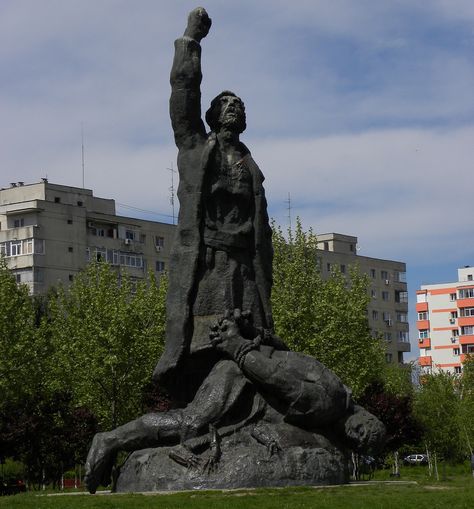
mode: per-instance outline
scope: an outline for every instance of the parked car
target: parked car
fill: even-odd
[[[428,463],[428,459],[427,455],[423,454],[413,454],[406,456],[403,460],[405,464],[410,465],[419,465],[426,464]]]

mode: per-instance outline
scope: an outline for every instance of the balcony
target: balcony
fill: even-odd
[[[37,237],[39,232],[40,228],[39,226],[32,225],[30,226],[25,226],[16,228],[12,228],[5,230],[0,231],[0,242],[4,242],[14,240],[21,240],[26,239],[33,238]]]
[[[418,345],[420,349],[423,348],[431,348],[431,339],[429,338],[424,338],[419,340]]]
[[[422,356],[418,358],[418,364],[421,366],[432,366],[432,357],[430,356]]]
[[[462,316],[458,318],[458,324],[460,327],[465,326],[474,326],[474,316],[468,316],[462,317]]]
[[[418,320],[417,323],[417,329],[420,330],[429,330],[430,328],[430,321],[428,320]]]
[[[416,303],[416,312],[424,312],[428,311],[428,303],[426,302],[422,302],[420,303]]]
[[[463,335],[459,337],[459,344],[464,345],[470,345],[474,344],[474,335]]]
[[[411,350],[411,345],[410,343],[406,341],[398,340],[397,343],[397,351],[400,352],[410,352]]]
[[[458,308],[470,307],[474,307],[474,298],[466,298],[462,299],[458,299],[457,301],[457,304]]]

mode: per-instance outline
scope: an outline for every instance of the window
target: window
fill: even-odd
[[[83,202],[81,201],[77,201],[77,205],[80,207],[84,206],[83,205]]]
[[[382,291],[382,300],[387,301],[389,300],[389,292],[387,291]]]
[[[16,228],[23,227],[24,225],[24,218],[19,218],[21,219],[15,219],[14,222],[14,227]]]
[[[474,316],[474,307],[470,307],[472,308],[461,308],[460,312],[460,316],[463,317],[467,317]]]
[[[54,202],[56,203],[60,203],[61,201],[60,197],[54,197]]]
[[[353,252],[354,252],[355,248],[354,249],[354,244],[350,244],[350,251]]]
[[[156,261],[156,271],[159,272],[163,272],[165,269],[165,262],[163,261]]]
[[[346,272],[346,266],[343,264],[340,265],[340,270],[342,274],[345,274]]]
[[[371,297],[374,299],[378,298],[377,297],[377,293],[375,289],[372,289],[371,292]]]
[[[407,323],[408,321],[408,317],[407,313],[403,312],[397,312],[397,321],[403,323]]]
[[[470,288],[466,289],[463,289],[459,290],[459,298],[462,299],[470,298],[474,298],[474,288]]]
[[[10,248],[10,256],[17,256],[22,255],[22,242],[21,240],[19,241],[11,241]]]
[[[408,292],[406,291],[395,290],[395,302],[400,303],[407,303],[408,301]],[[417,301],[420,302],[424,302],[422,301]]]
[[[381,273],[381,277],[383,280],[387,280],[389,279],[388,276],[388,272],[384,270],[382,270]]]
[[[462,370],[461,366],[455,366],[454,370],[456,374],[461,374]]]
[[[324,249],[325,251],[329,251],[329,242],[325,241],[324,244]]]
[[[385,312],[387,311],[383,312],[383,320],[385,321],[389,321],[391,320],[391,316],[390,312]]]
[[[68,252],[72,253],[73,251],[73,247],[71,246],[68,247]]]
[[[125,239],[131,240],[135,240],[135,231],[128,229],[126,230],[125,231]]]
[[[451,311],[450,314],[450,319],[453,319],[451,320],[458,318],[458,312],[456,311]]]
[[[459,336],[459,332],[458,329],[453,329],[451,332],[451,333],[453,337],[457,337]]]
[[[392,333],[390,332],[384,332],[384,340],[388,341],[388,342],[392,341]]]
[[[164,248],[164,245],[165,241],[164,237],[160,236],[155,236],[155,246],[158,248]]]
[[[461,335],[474,335],[474,326],[462,326],[461,329]]]
[[[451,293],[450,296],[450,301],[456,301],[456,293]]]
[[[427,320],[428,318],[428,312],[419,312],[418,314],[418,318],[416,319],[421,320]]]
[[[429,337],[429,330],[427,329],[423,329],[418,331],[419,335],[419,339],[425,339]]]
[[[394,278],[396,282],[401,282],[406,283],[406,272],[399,271],[395,271],[394,274]]]
[[[473,276],[472,274],[468,274],[467,279],[469,281],[473,281]]]
[[[69,274],[69,281],[71,281],[72,282],[74,278],[75,277],[71,274]]]
[[[392,361],[393,355],[391,353],[387,353],[386,352],[385,357],[387,363],[391,363]]]
[[[458,356],[460,355],[460,349],[458,348],[454,348],[453,351],[453,355]]]
[[[376,277],[376,270],[374,269],[370,269],[370,274],[371,278],[375,279]]]
[[[397,337],[398,335],[398,341],[403,342],[409,342],[409,335],[408,331],[398,331]]]
[[[378,312],[377,310],[373,310],[372,313],[372,319],[374,320],[378,320]]]
[[[327,271],[330,272],[331,270],[331,264],[329,263],[327,263]]]
[[[73,224],[73,220],[72,219],[68,219],[67,222],[67,224]]]

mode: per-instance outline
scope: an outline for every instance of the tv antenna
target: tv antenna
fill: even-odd
[[[174,190],[175,192],[174,183],[174,174],[177,173],[173,168],[173,164],[171,164],[171,168],[167,168],[171,173],[171,187],[169,188],[170,194],[171,192],[170,199],[170,203],[172,207],[172,223],[174,226],[175,222],[175,209],[174,202],[175,204],[174,197]]]
[[[81,145],[82,165],[82,187],[85,188],[85,166],[84,147],[84,133],[83,122],[81,122]]]
[[[289,228],[291,232],[292,223],[291,220],[291,197],[289,191],[288,193],[288,197],[285,203],[287,203],[288,214],[288,218]]]

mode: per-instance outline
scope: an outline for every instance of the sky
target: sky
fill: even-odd
[[[417,355],[414,305],[415,293],[421,284],[455,281],[458,267],[474,264],[474,91],[474,2],[470,0],[330,0],[245,0],[237,1],[209,0],[203,3],[214,23],[203,43],[202,111],[221,90],[231,89],[245,101],[248,127],[242,137],[266,177],[265,185],[270,216],[286,229],[290,210],[293,221],[299,215],[305,228],[321,233],[334,232],[357,236],[361,255],[406,262],[410,296],[412,357]],[[169,80],[174,40],[184,32],[188,12],[200,4],[183,0],[0,0],[0,187],[8,187],[10,182],[34,183],[46,176],[50,182],[93,189],[95,196],[116,199],[118,214],[171,223],[171,168],[176,169],[176,153],[168,114]],[[82,140],[84,148],[84,174],[82,164]]]

